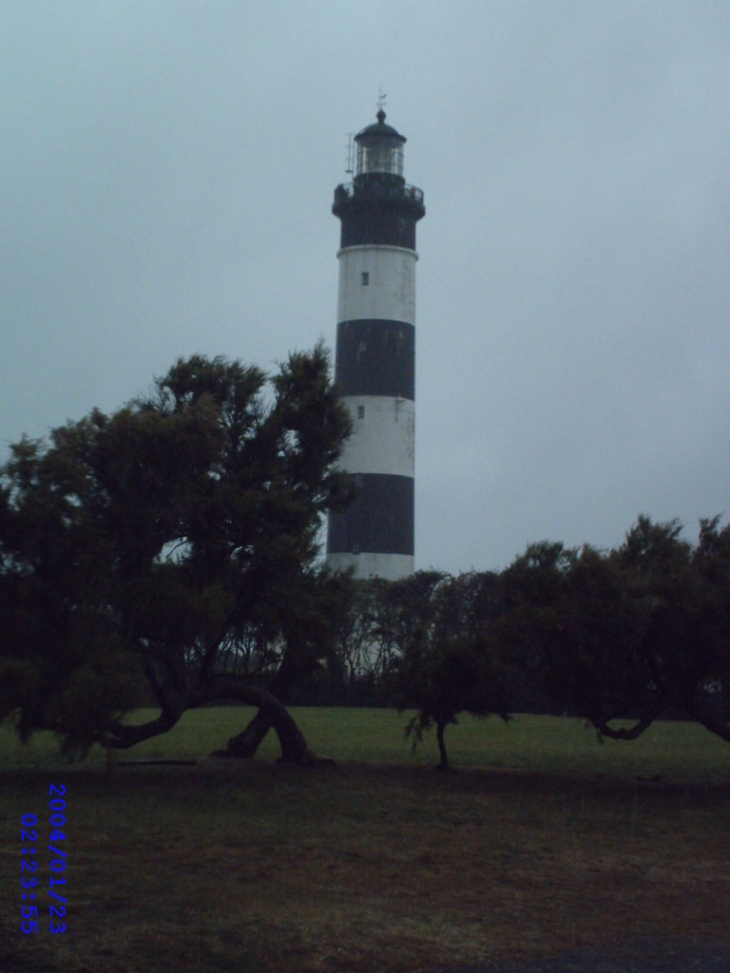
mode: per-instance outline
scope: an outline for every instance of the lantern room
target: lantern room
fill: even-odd
[[[381,108],[377,114],[377,122],[363,129],[355,138],[357,146],[356,177],[376,173],[385,173],[403,178],[403,148],[406,138],[398,133],[393,127],[385,124],[385,113]]]

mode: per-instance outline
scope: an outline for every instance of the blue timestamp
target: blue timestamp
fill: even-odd
[[[57,847],[65,839],[66,816],[61,812],[66,810],[66,789],[64,785],[50,784],[48,825],[49,843],[47,847],[52,856],[49,863],[49,884],[48,888],[49,904],[49,930],[53,935],[66,932],[66,923],[57,921],[65,918],[68,900],[57,887],[66,885],[65,875],[67,852]],[[22,888],[21,923],[22,932],[26,934],[37,934],[39,927],[39,907],[36,903],[38,898],[38,862],[35,857],[38,837],[38,816],[26,813],[21,819],[21,884]]]

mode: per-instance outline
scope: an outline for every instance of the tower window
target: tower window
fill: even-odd
[[[359,405],[358,408],[358,417],[359,419],[363,419],[365,415],[365,409],[364,405]]]
[[[362,285],[365,286],[369,285],[369,272],[362,272],[361,277],[362,281]]]

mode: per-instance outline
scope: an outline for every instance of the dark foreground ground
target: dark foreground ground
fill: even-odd
[[[645,940],[628,943],[614,949],[602,950],[583,950],[559,957],[507,964],[501,963],[462,967],[452,971],[439,971],[439,973],[730,973],[730,946],[726,943],[694,940],[680,941]]]
[[[41,771],[7,773],[0,783],[0,973],[730,973],[730,786],[482,770],[439,776],[430,768],[346,764],[315,770],[251,763],[203,762],[195,766],[121,766],[109,780],[80,768],[67,768],[68,936],[20,936],[19,820],[28,812],[43,818],[49,775]]]
[[[438,973],[730,973],[730,946],[725,942],[683,941],[636,941],[607,951],[583,950],[559,957],[516,963],[491,963],[484,965],[473,965],[438,971]],[[11,958],[0,957],[0,973],[56,973],[51,969],[30,965],[17,954]],[[97,973],[93,968],[82,966],[72,973]],[[404,971],[402,973],[422,973],[418,970]],[[204,967],[199,973],[209,973]],[[217,965],[210,973],[217,973]]]

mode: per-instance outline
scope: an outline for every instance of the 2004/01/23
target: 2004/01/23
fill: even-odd
[[[67,900],[52,889],[55,885],[66,884],[66,878],[57,874],[65,870],[67,853],[49,844],[49,850],[60,857],[50,861],[50,868],[53,873],[49,880],[49,896],[61,903],[61,906],[50,905],[50,914],[49,931],[53,934],[59,934],[66,931],[66,923],[54,922],[54,918],[65,918]],[[24,934],[38,933],[38,907],[23,905],[21,912],[23,920],[21,928]],[[63,799],[66,793],[66,786],[50,784],[50,810],[56,812],[66,809],[66,803]],[[23,827],[21,838],[22,842],[33,842],[37,840],[37,832],[31,829],[38,823],[37,816],[28,814],[21,819]],[[66,818],[61,814],[55,813],[50,816],[49,823],[54,829],[50,834],[50,842],[66,840],[66,834],[58,829],[66,825]],[[23,858],[21,862],[21,871],[37,871],[37,862]],[[24,875],[21,879],[21,884],[24,889],[37,887],[38,877],[28,878]],[[28,854],[33,855],[36,850],[32,847],[23,847],[20,855]],[[22,892],[22,898],[36,899],[35,893]]]

